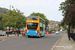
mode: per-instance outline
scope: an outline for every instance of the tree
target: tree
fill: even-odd
[[[61,3],[60,5],[60,9],[58,10],[62,10],[62,12],[64,17],[62,23],[62,24],[66,24],[73,27],[74,29],[75,27],[75,22],[74,24],[75,20],[74,17],[75,19],[75,0],[66,0],[66,1]]]
[[[15,9],[17,10],[14,9],[12,10],[8,10],[10,11],[6,14],[4,16],[2,20],[4,21],[4,25],[7,26],[9,26],[9,31],[10,29],[10,27],[16,28],[20,29],[18,28],[21,28],[25,26],[25,17],[22,12],[19,11],[21,10]]]
[[[17,14],[16,18],[17,16],[16,21],[16,27],[19,28],[25,27],[26,23],[26,19],[24,15],[22,14],[24,13],[19,12],[21,11],[17,9]]]
[[[67,30],[67,25],[65,23],[63,26],[64,30]]]
[[[75,28],[75,0],[66,0],[65,2],[60,4],[60,10],[62,10],[62,12],[64,15],[63,22],[62,20],[62,25],[67,24],[68,26],[68,37],[70,41],[70,28]]]
[[[1,14],[0,12],[0,29],[3,29],[4,25],[3,27],[3,23],[2,19],[4,15],[5,14]]]
[[[8,9],[4,8],[1,8],[0,6],[0,13],[6,14],[7,12],[8,14]]]
[[[49,22],[49,21],[43,13],[34,13],[34,12],[29,15],[31,16],[38,16],[44,19],[45,21],[46,28],[48,26]]]

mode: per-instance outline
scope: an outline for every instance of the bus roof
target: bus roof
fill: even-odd
[[[45,23],[45,20],[40,17],[40,19],[44,21]]]
[[[26,16],[29,17],[38,17],[45,22],[45,20],[38,16]]]

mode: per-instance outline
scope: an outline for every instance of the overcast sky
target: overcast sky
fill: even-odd
[[[10,4],[12,7],[13,5],[16,10],[16,8],[19,9],[22,13],[23,11],[25,16],[29,16],[32,12],[36,12],[37,14],[37,12],[42,13],[48,18],[46,19],[57,21],[61,21],[63,18],[61,11],[57,11],[59,10],[60,3],[66,1],[64,0],[0,0],[0,7],[9,9]],[[12,8],[11,7],[11,9],[12,9]]]

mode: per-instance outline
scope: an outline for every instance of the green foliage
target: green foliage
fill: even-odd
[[[63,30],[67,30],[67,25],[65,23],[62,27],[65,29]]]
[[[14,9],[12,10],[8,10],[10,11],[6,14],[4,16],[2,20],[4,21],[4,26],[7,26],[15,28],[20,28],[25,27],[25,23],[26,23],[25,17],[22,12],[19,11],[21,10],[15,9],[17,10]]]
[[[59,24],[59,30],[58,28],[59,32],[61,28],[60,29],[61,24],[59,22],[58,26]]]
[[[58,10],[62,10],[63,15],[64,17],[62,23],[62,25],[66,24],[72,26],[72,28],[75,28],[75,0],[64,0],[66,1],[61,3],[59,8],[61,8]]]
[[[73,33],[74,33],[74,29],[71,29],[70,32]]]
[[[50,32],[49,29],[48,32]]]
[[[58,31],[60,31],[61,28],[59,27]]]
[[[8,9],[4,8],[1,8],[0,6],[0,13],[6,14],[7,12],[8,14]]]
[[[32,12],[34,13],[30,14],[30,16],[38,16],[45,20],[45,24],[47,28],[47,25],[48,27],[49,21],[43,13],[36,13]]]
[[[57,31],[54,29],[52,30],[50,31]]]
[[[60,22],[59,25],[58,23],[59,27],[61,26]]]
[[[6,30],[6,28],[3,28],[3,30]]]
[[[3,23],[2,19],[4,16],[8,11],[9,10],[5,8],[1,8],[0,6],[0,29],[3,29],[4,25],[4,21]]]
[[[4,26],[2,25],[4,25],[2,19],[4,15],[5,14],[0,14],[0,29],[3,29]]]

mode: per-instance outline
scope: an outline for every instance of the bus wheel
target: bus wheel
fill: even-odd
[[[45,35],[41,36],[44,37],[44,36]]]
[[[45,35],[41,36],[44,37],[44,36]]]
[[[28,36],[29,39],[31,36]]]
[[[44,34],[42,37],[44,37],[46,35]]]
[[[39,37],[40,39],[41,37],[41,32]]]

